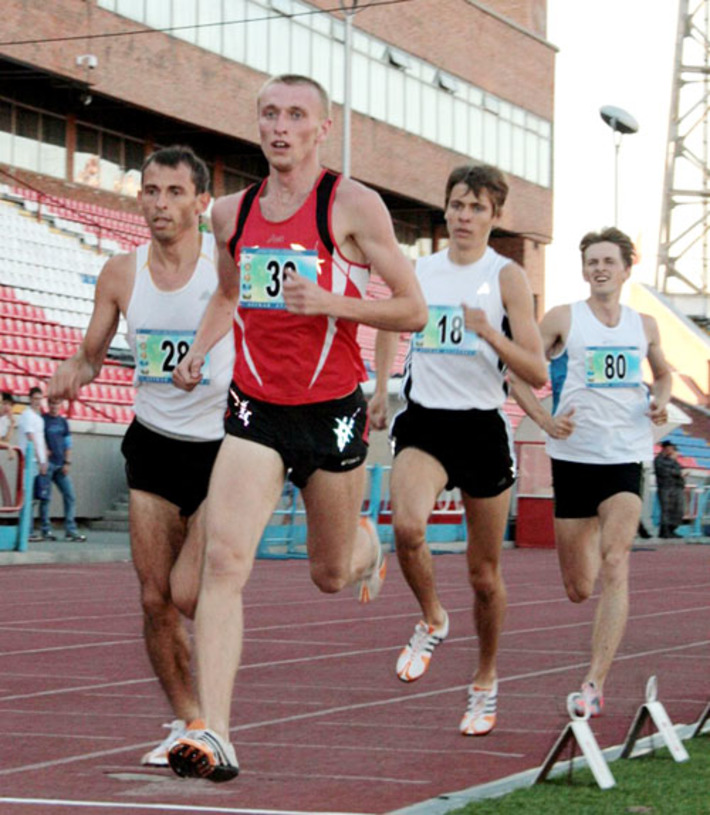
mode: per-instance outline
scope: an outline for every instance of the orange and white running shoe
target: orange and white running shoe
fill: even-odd
[[[374,565],[370,571],[354,584],[355,595],[360,603],[367,603],[376,599],[380,591],[386,575],[387,564],[385,555],[375,526],[368,517],[361,517],[359,522],[378,548],[378,554]]]
[[[591,681],[586,681],[582,684],[580,696],[575,703],[575,712],[582,717],[588,710],[590,718],[596,718],[601,716],[604,708],[604,697],[597,687],[596,682]]]
[[[168,759],[171,769],[180,777],[202,778],[218,783],[234,779],[239,774],[239,766],[233,746],[212,730],[206,729],[203,721],[195,720],[189,724],[186,733],[175,741],[168,753]]]
[[[417,623],[413,634],[408,643],[401,652],[397,661],[396,672],[399,679],[405,682],[411,682],[421,677],[428,668],[435,648],[445,640],[449,632],[449,618],[445,611],[445,620],[442,626],[436,627],[429,625],[423,620]]]
[[[170,732],[161,743],[143,755],[140,762],[142,766],[164,767],[168,767],[168,751],[178,738],[186,733],[186,721],[177,719],[168,724],[164,724],[163,727],[170,730]]]
[[[460,732],[464,735],[476,736],[488,734],[495,726],[497,713],[497,681],[495,681],[492,688],[486,689],[473,685],[469,689],[468,707],[460,723]]]

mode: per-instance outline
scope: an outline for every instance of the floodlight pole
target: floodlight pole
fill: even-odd
[[[619,163],[621,142],[623,134],[617,130],[613,128],[613,135],[615,155],[614,170],[614,226],[618,228],[619,220]]]
[[[342,159],[342,174],[346,177],[350,177],[351,167],[351,97],[352,75],[352,18],[357,11],[359,0],[339,0],[341,8],[345,16],[344,59],[344,81],[343,114]]]
[[[614,174],[614,226],[618,227],[619,213],[619,160],[622,135],[637,133],[639,126],[633,116],[620,108],[605,106],[600,109],[600,114],[604,122],[612,129],[615,153]]]

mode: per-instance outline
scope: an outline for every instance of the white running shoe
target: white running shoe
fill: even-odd
[[[196,720],[189,724],[187,732],[176,741],[169,750],[168,758],[171,769],[180,777],[203,778],[213,782],[224,782],[235,778],[240,771],[234,748],[232,744],[223,740],[216,732],[206,728],[204,721]]]
[[[487,734],[495,727],[497,714],[497,679],[489,690],[473,685],[469,688],[469,695],[468,706],[460,724],[460,732],[464,735],[478,736]]]
[[[144,766],[163,767],[169,767],[168,756],[169,749],[176,740],[186,732],[186,721],[177,719],[169,723],[162,726],[170,731],[169,735],[154,748],[142,756],[140,764]]]
[[[414,632],[408,643],[401,652],[397,661],[396,672],[399,679],[405,682],[411,682],[421,677],[428,668],[435,648],[445,640],[449,632],[449,618],[445,611],[445,622],[437,628],[429,625],[422,619],[416,626]]]
[[[384,552],[375,526],[368,517],[360,517],[360,524],[378,547],[378,553],[376,561],[371,571],[366,574],[354,584],[355,595],[359,602],[364,604],[375,600],[380,591],[386,575],[387,564]]]

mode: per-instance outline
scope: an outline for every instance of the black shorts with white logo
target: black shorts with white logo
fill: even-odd
[[[354,392],[343,398],[304,405],[279,405],[261,401],[245,394],[232,382],[228,394],[225,430],[230,435],[248,440],[273,449],[281,456],[289,478],[298,488],[303,488],[312,474],[318,469],[333,472],[344,472],[357,468],[365,461],[367,454],[369,425],[366,401],[359,386]]]
[[[194,513],[207,495],[211,471],[222,441],[192,441],[173,438],[156,432],[134,419],[127,431],[122,442],[121,451],[125,459],[125,468],[129,488],[143,491],[160,496],[179,507],[181,515],[188,517]]]
[[[556,518],[589,518],[597,515],[599,505],[609,497],[622,492],[627,492],[641,496],[642,464],[638,462],[615,464],[592,464],[552,459],[553,486],[555,498],[555,509],[554,514]]]
[[[515,469],[509,425],[498,410],[451,410],[426,408],[410,400],[406,409],[395,418],[391,433],[394,444],[395,456],[408,447],[420,449],[437,459],[447,473],[447,490],[457,487],[471,497],[481,498],[497,496],[511,486],[515,479]]]

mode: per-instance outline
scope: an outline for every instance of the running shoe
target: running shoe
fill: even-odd
[[[195,720],[189,724],[186,733],[177,740],[168,751],[168,760],[171,768],[179,777],[203,778],[217,783],[228,781],[236,777],[240,771],[233,746],[224,740],[215,732],[206,728],[201,720]]]
[[[595,682],[591,681],[585,681],[582,685],[580,697],[575,701],[575,712],[582,717],[588,710],[590,718],[596,718],[602,715],[604,704],[604,699]]]
[[[169,723],[163,725],[163,728],[171,730],[162,742],[142,756],[140,764],[144,766],[165,767],[169,767],[168,756],[168,751],[178,738],[186,733],[186,721],[177,719]]]
[[[87,540],[86,535],[82,534],[78,532],[73,532],[71,533],[67,533],[65,537],[65,541],[81,542],[85,542]]]
[[[473,685],[469,688],[468,706],[460,724],[460,731],[463,735],[472,736],[486,735],[495,727],[497,706],[497,680],[489,690]]]
[[[375,600],[379,593],[385,578],[387,565],[384,551],[381,544],[376,528],[370,519],[366,517],[360,517],[360,524],[366,531],[370,537],[377,544],[378,550],[377,558],[372,570],[365,575],[354,584],[355,595],[360,603],[367,603]]]
[[[413,634],[408,643],[401,652],[397,661],[396,672],[399,679],[405,682],[411,682],[421,677],[428,669],[435,647],[444,641],[449,632],[449,618],[445,611],[445,622],[437,628],[421,620],[416,626]]]

